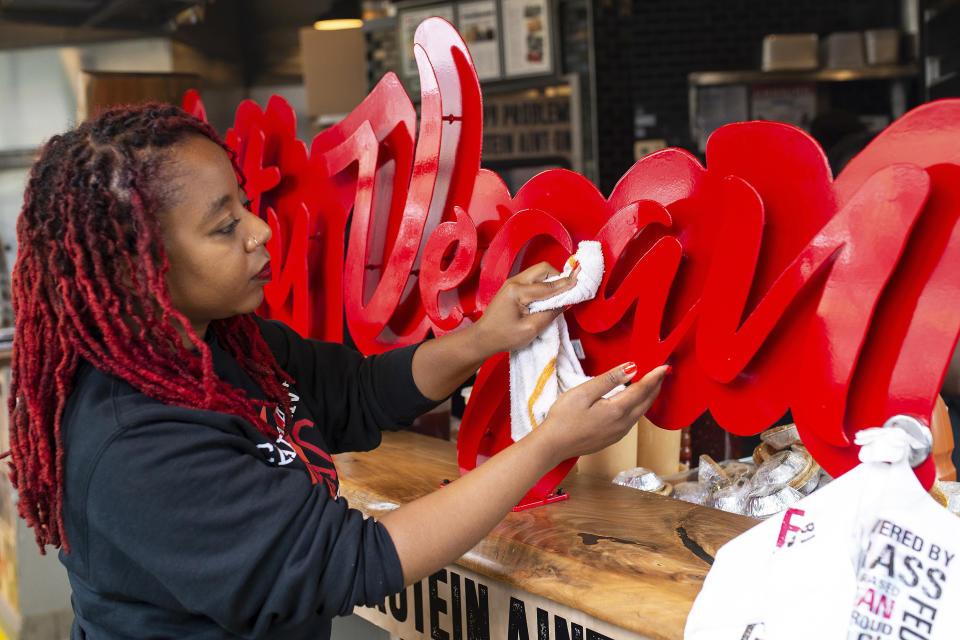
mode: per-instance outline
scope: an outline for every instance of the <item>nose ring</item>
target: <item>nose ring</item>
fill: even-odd
[[[261,243],[259,239],[254,235],[251,235],[250,238],[253,242],[253,248],[256,249]]]

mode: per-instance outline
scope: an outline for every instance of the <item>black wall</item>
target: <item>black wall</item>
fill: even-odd
[[[607,194],[633,161],[633,112],[639,109],[656,117],[656,124],[648,128],[645,137],[666,139],[668,145],[695,150],[694,142],[690,139],[687,75],[695,71],[760,69],[762,37],[771,33],[816,32],[822,37],[832,32],[901,26],[900,0],[637,0],[597,0],[594,4],[599,162],[599,187]],[[846,108],[857,109],[857,101],[863,102],[865,114],[878,112],[870,104],[884,97],[885,87],[860,87],[846,98]]]

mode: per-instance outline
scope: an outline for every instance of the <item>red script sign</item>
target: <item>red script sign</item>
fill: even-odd
[[[287,321],[306,336],[341,341],[344,312],[352,339],[368,354],[450,332],[477,319],[503,281],[518,270],[545,259],[559,268],[581,239],[601,241],[607,269],[598,296],[567,313],[571,336],[583,341],[586,372],[594,374],[632,358],[643,372],[668,361],[674,367],[648,417],[668,430],[684,427],[708,409],[722,427],[737,434],[756,434],[791,409],[805,444],[827,471],[836,476],[858,463],[852,434],[902,412],[928,423],[960,329],[960,99],[921,105],[888,127],[834,180],[819,144],[798,128],[768,121],[726,125],[709,138],[705,167],[684,150],[666,149],[637,161],[606,198],[584,177],[562,169],[541,173],[512,196],[497,175],[479,168],[482,118],[480,89],[469,53],[455,30],[441,19],[429,19],[418,28],[414,42],[421,84],[421,118],[418,132],[414,108],[395,75],[389,73],[347,118],[314,138],[310,150],[296,138],[293,110],[274,96],[263,111],[251,101],[241,104],[227,141],[238,152],[253,205],[275,232],[268,247],[278,265],[261,313]],[[501,355],[483,365],[460,430],[459,457],[464,472],[510,443],[505,360]],[[574,464],[570,460],[546,477],[533,493],[545,496]],[[933,482],[934,468],[930,459],[916,471],[927,487]],[[194,93],[185,99],[185,107],[202,116],[202,106]]]

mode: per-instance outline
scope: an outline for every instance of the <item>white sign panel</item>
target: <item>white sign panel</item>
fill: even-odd
[[[431,17],[440,17],[454,25],[454,8],[452,4],[448,4],[423,8],[403,10],[398,12],[398,20],[400,28],[400,54],[403,76],[416,76],[418,71],[414,54],[414,37],[417,27],[425,20]]]
[[[504,33],[504,47],[505,69],[507,76],[517,76],[537,74],[547,74],[552,72],[552,28],[548,0],[503,0],[502,4]]]
[[[755,120],[763,120],[783,122],[794,125],[809,131],[811,123],[816,114],[816,87],[812,84],[757,86],[751,88],[751,118]]]
[[[500,52],[500,35],[497,14],[497,3],[492,0],[480,0],[458,4],[458,15],[459,31],[467,46],[474,63],[479,80],[495,79],[501,77]]]

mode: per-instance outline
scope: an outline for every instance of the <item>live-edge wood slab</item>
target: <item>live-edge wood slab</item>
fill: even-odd
[[[483,540],[456,562],[465,568],[579,610],[601,620],[656,639],[682,639],[684,622],[719,547],[758,522],[752,519],[613,484],[604,478],[574,472],[560,485],[572,496],[565,501],[510,514]],[[454,443],[411,433],[385,433],[381,446],[371,452],[338,454],[336,458],[342,494],[352,506],[373,517],[439,489],[442,480],[454,480],[459,476]]]

